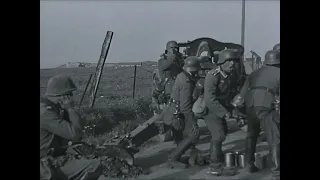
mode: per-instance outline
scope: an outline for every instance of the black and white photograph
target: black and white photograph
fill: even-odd
[[[40,0],[40,180],[232,180],[280,180],[280,0],[63,0]]]

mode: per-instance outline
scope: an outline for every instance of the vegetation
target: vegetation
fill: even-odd
[[[156,67],[148,66],[146,67],[137,67],[135,99],[132,98],[133,85],[134,67],[122,67],[118,68],[112,67],[105,68],[101,79],[94,108],[88,108],[88,94],[85,96],[82,107],[80,109],[81,114],[87,119],[86,134],[86,140],[93,144],[102,143],[108,138],[117,134],[119,135],[126,134],[151,117],[153,113],[150,108],[152,88],[152,74],[150,73]],[[60,74],[67,75],[71,77],[78,88],[74,94],[77,101],[79,101],[83,93],[90,74],[95,72],[95,68],[63,68],[56,68],[54,69],[44,69],[40,70],[40,97],[44,94],[48,80],[53,76]],[[90,91],[90,85],[88,89]]]

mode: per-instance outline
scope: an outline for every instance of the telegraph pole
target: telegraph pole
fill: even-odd
[[[242,0],[242,15],[241,30],[241,44],[244,48],[245,34],[245,0]]]

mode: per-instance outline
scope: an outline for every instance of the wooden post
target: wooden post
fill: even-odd
[[[92,108],[94,105],[96,97],[96,95],[101,77],[105,63],[108,53],[111,43],[113,35],[113,32],[111,31],[107,31],[107,33],[103,43],[100,57],[97,66],[95,74],[91,88],[90,97],[90,107]]]
[[[136,73],[137,65],[135,65],[134,68],[134,75],[133,80],[134,78],[133,85],[133,100],[135,97],[135,91],[136,77]]]
[[[81,106],[85,95],[88,87],[90,83],[91,79],[93,75],[94,74],[90,74],[89,78],[86,85],[83,93],[81,99],[79,103],[79,110]]]

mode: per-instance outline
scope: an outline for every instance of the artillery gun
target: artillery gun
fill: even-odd
[[[163,141],[167,141],[171,140],[171,134],[170,129],[162,122],[161,117],[161,107],[155,112],[154,116],[128,134],[126,135],[113,137],[105,142],[103,146],[112,146],[119,147],[123,149],[127,152],[127,157],[130,156],[130,160],[126,159],[130,164],[134,164],[134,155],[139,151],[139,147],[145,142],[157,135],[160,135],[160,139]],[[220,42],[210,38],[199,38],[192,41],[189,41],[185,43],[178,43],[179,47],[185,47],[184,53],[184,57],[191,56],[201,56],[202,53],[206,51],[208,56],[212,58],[213,62],[218,61],[218,54],[214,54],[214,52],[218,52],[225,49],[233,49],[240,54],[238,56],[243,56],[244,52],[244,48],[240,45],[232,43],[226,43]],[[158,69],[154,69],[152,76],[155,86],[164,81],[159,75]]]

